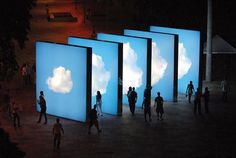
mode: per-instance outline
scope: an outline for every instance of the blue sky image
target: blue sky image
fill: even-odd
[[[128,104],[128,100],[126,95],[128,90],[128,87],[131,86],[136,88],[136,92],[138,93],[138,99],[136,105],[137,107],[141,107],[143,99],[143,93],[146,86],[146,81],[147,71],[146,73],[147,65],[147,39],[138,38],[125,36],[121,35],[114,35],[110,34],[98,33],[97,35],[97,39],[116,42],[120,42],[123,43],[123,83],[122,81],[123,87],[123,104]]]
[[[150,26],[150,31],[159,32],[170,33],[179,35],[179,42],[178,71],[178,92],[183,93],[187,92],[186,91],[187,84],[188,84],[190,80],[193,81],[193,84],[195,88],[195,91],[198,86],[199,76],[199,72],[200,44],[200,32],[198,31],[179,29],[162,27],[154,26]]]
[[[36,42],[36,78],[37,82],[36,87],[36,99],[38,100],[40,90],[44,91],[45,98],[47,103],[47,113],[53,115],[74,120],[79,121],[85,122],[86,118],[86,100],[87,88],[86,90],[87,80],[86,76],[87,72],[87,48],[80,47],[46,42]],[[40,109],[37,103],[37,112]]]
[[[96,102],[96,93],[99,89],[102,95],[102,112],[110,114],[117,115],[118,111],[118,59],[119,47],[118,43],[114,43],[95,40],[76,37],[69,37],[68,40],[68,44],[72,44],[74,45],[91,47],[93,55],[92,56],[92,104],[93,106]]]
[[[124,35],[128,35],[147,38],[151,38],[152,40],[152,74],[151,78],[152,92],[152,97],[156,97],[158,91],[161,92],[162,97],[167,101],[173,101],[173,97],[174,83],[173,85],[174,77],[174,41],[175,43],[174,35],[164,34],[160,33],[156,33],[144,31],[134,30],[125,29],[124,31]]]

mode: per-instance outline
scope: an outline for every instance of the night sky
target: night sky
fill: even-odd
[[[188,0],[173,0],[169,1],[165,0],[147,0],[138,2],[143,10],[144,14],[148,15],[150,16],[145,16],[150,18],[149,24],[154,24],[171,27],[184,28],[191,29],[200,30],[203,36],[206,36],[207,20],[207,0],[196,0],[192,1]],[[219,0],[212,0],[213,6],[213,35],[218,34],[224,37],[231,39],[236,36],[236,32],[234,28],[234,20],[236,19],[235,8],[233,4],[234,1],[230,0],[225,1]]]

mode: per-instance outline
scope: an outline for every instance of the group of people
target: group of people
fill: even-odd
[[[53,136],[53,140],[54,150],[55,148],[59,149],[60,147],[61,136],[62,132],[64,135],[64,130],[59,118],[56,118],[56,122],[53,126],[53,132],[52,130]],[[47,111],[46,101],[44,97],[44,93],[45,92],[41,91],[40,92],[39,100],[37,101],[40,106],[40,113],[39,118],[37,122],[38,123],[42,122],[41,121],[42,115],[44,116],[45,120],[44,124],[47,124],[47,120],[46,109]]]
[[[198,113],[201,114],[201,99],[203,96],[205,108],[205,113],[209,113],[209,109],[208,106],[210,97],[210,93],[208,87],[205,87],[205,92],[204,90],[203,95],[198,87],[195,91],[192,81],[191,80],[187,86],[186,93],[186,97],[188,97],[188,102],[191,103],[191,99],[194,94],[194,110],[193,108],[194,113]],[[20,115],[19,113],[22,109],[19,103],[18,105],[15,100],[11,101],[10,94],[10,89],[6,89],[4,96],[4,101],[7,113],[12,118],[14,127],[21,127],[20,120]],[[96,98],[96,102],[91,110],[89,111],[88,116],[89,117],[88,134],[91,134],[91,128],[94,124],[99,134],[103,130],[99,129],[98,116],[103,116],[102,111],[102,96],[100,92],[101,91],[97,91]],[[146,123],[147,121],[147,114],[149,118],[149,122],[153,121],[152,120],[151,115],[151,86],[146,88],[144,92],[143,99],[142,107],[144,110],[144,117]],[[64,130],[61,123],[59,118],[56,118],[56,122],[53,126],[53,130],[52,130],[54,138],[53,139],[54,148],[60,149],[61,134],[64,133]],[[162,96],[160,92],[157,92],[157,95],[154,100],[154,107],[157,114],[157,120],[163,120],[164,109],[163,106],[164,101]],[[40,111],[39,118],[37,123],[40,123],[43,115],[45,120],[44,124],[47,124],[47,118],[46,109],[47,111],[46,101],[44,97],[44,92],[40,90],[40,95],[37,101],[40,106]],[[135,105],[137,101],[138,97],[136,90],[135,92],[135,87],[129,87],[127,94],[129,105],[130,111],[134,116],[135,110]],[[220,85],[222,90],[222,100],[226,103],[229,87],[227,81],[223,80]]]
[[[205,107],[205,113],[209,113],[209,107],[210,93],[208,87],[205,87],[203,94],[201,92],[199,88],[195,89],[197,90],[195,91],[192,81],[191,80],[187,86],[186,91],[186,97],[188,97],[188,102],[191,103],[191,98],[194,94],[194,113],[195,113],[199,112],[197,113],[201,114],[201,98],[203,98]],[[229,85],[226,79],[223,79],[220,84],[220,86],[222,93],[222,100],[223,102],[227,102],[228,99]]]
[[[149,120],[150,122],[152,121],[151,116],[151,88],[153,87],[147,87],[144,92],[143,100],[142,105],[143,110],[144,108],[144,114],[145,122],[147,122],[147,115],[149,116]],[[129,87],[127,94],[130,109],[130,113],[131,111],[132,115],[134,115],[135,109],[135,105],[137,101],[138,96],[136,90],[135,92],[135,87]],[[164,111],[163,107],[163,103],[164,101],[162,96],[161,98],[160,92],[157,92],[157,97],[155,99],[154,108],[156,109],[157,117],[158,120],[163,120],[163,115]]]
[[[137,97],[137,92],[135,91],[135,87],[131,88],[133,87],[129,87],[127,94],[129,105],[130,111],[132,114],[133,115],[134,115],[135,109],[135,105],[137,101],[138,95]]]
[[[210,97],[210,93],[208,87],[205,87],[205,90],[203,94],[201,94],[201,92],[199,88],[195,89],[197,90],[195,92],[194,86],[192,82],[191,80],[187,86],[186,91],[186,97],[188,97],[188,102],[191,103],[191,99],[194,94],[194,107],[193,112],[196,114],[198,111],[198,114],[202,114],[201,109],[201,99],[203,96],[205,108],[205,113],[209,113],[209,108],[208,106]]]

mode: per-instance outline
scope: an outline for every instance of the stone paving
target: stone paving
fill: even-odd
[[[99,135],[93,127],[92,134],[88,136],[88,127],[86,123],[77,122],[65,119],[60,119],[66,133],[62,136],[61,150],[53,150],[52,141],[52,127],[56,117],[49,115],[49,120],[47,125],[36,123],[39,114],[35,111],[35,90],[34,86],[26,87],[22,87],[20,83],[11,87],[11,97],[15,99],[17,103],[22,105],[23,110],[20,114],[22,124],[22,128],[14,128],[12,122],[4,112],[0,112],[0,118],[2,123],[2,127],[10,134],[11,140],[17,143],[20,149],[26,152],[26,158],[75,157],[84,158],[91,157],[112,157],[116,158],[123,157],[149,157],[172,158],[180,158],[184,157],[203,158],[213,157],[226,158],[232,158],[236,157],[235,145],[236,135],[236,117],[235,112],[236,108],[233,104],[233,100],[227,103],[222,103],[217,95],[212,96],[212,100],[210,104],[210,114],[205,114],[203,109],[203,115],[193,115],[193,104],[188,104],[185,96],[179,96],[179,103],[165,102],[164,107],[165,111],[164,120],[162,121],[157,120],[156,114],[152,108],[152,117],[153,121],[149,123],[144,122],[143,109],[136,109],[136,113],[133,117],[129,111],[127,106],[124,106],[123,116],[119,116],[105,115],[98,118],[103,132]]]

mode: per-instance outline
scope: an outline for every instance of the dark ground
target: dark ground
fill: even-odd
[[[124,106],[124,111],[122,117],[107,115],[99,118],[100,123],[102,130],[102,134],[98,135],[94,127],[92,130],[92,134],[88,135],[88,129],[87,124],[64,119],[61,119],[65,132],[62,138],[61,151],[54,151],[52,144],[52,127],[55,120],[55,116],[49,116],[49,120],[47,125],[41,124],[37,124],[38,114],[35,109],[35,90],[34,86],[22,87],[21,83],[14,82],[10,84],[3,84],[11,87],[11,97],[15,99],[17,103],[22,105],[23,110],[20,114],[23,127],[14,129],[11,118],[10,120],[5,112],[1,112],[0,118],[2,123],[1,127],[10,134],[11,141],[18,143],[18,147],[26,153],[26,157],[30,158],[55,157],[128,157],[150,157],[173,158],[191,157],[194,158],[232,158],[236,157],[235,145],[236,137],[235,133],[236,131],[236,108],[233,104],[233,100],[235,95],[231,94],[229,103],[221,103],[218,91],[214,92],[211,97],[210,110],[210,114],[205,114],[203,109],[203,115],[193,115],[193,104],[188,104],[185,96],[179,96],[179,103],[166,102],[164,105],[165,113],[163,121],[157,120],[156,114],[152,111],[153,117],[153,121],[145,124],[142,109],[137,109],[135,117],[130,114],[127,106]]]

